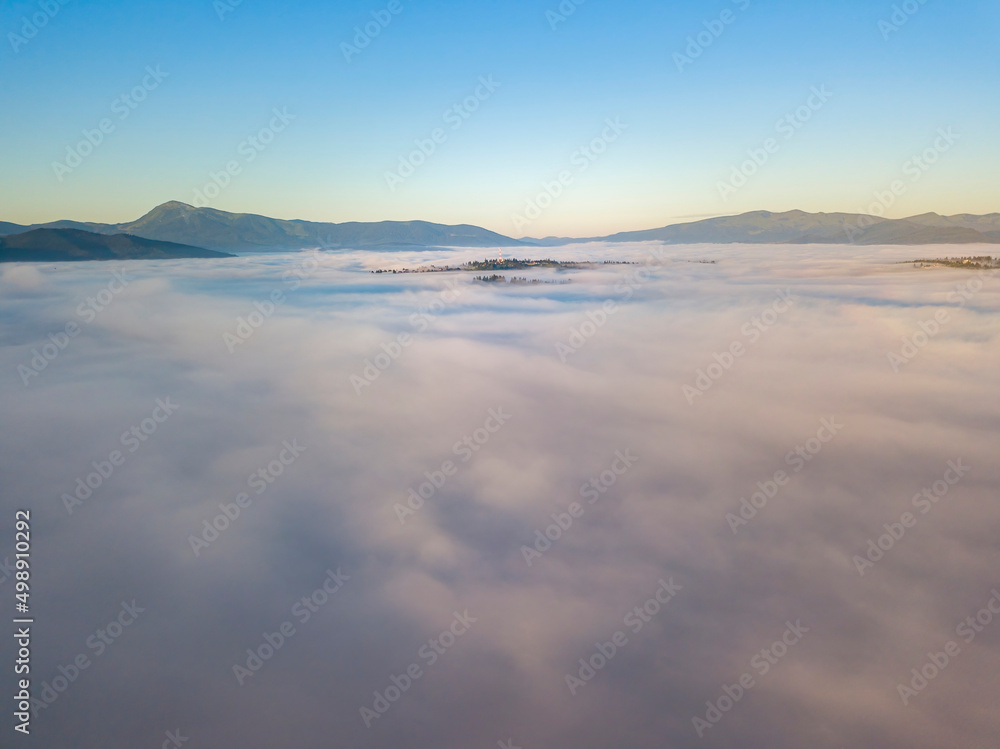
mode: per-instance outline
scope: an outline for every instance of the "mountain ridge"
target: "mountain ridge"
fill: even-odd
[[[960,214],[948,217],[932,212],[902,219],[889,219],[861,214],[841,213],[809,213],[799,210],[775,212],[761,210],[730,216],[717,217],[637,231],[620,232],[605,236],[573,239],[562,237],[528,240],[546,246],[580,242],[658,241],[670,244],[723,243],[826,244],[893,244],[912,245],[938,243],[1000,243],[1000,213],[982,215]]]
[[[71,228],[103,234],[126,233],[149,239],[176,242],[221,251],[259,251],[275,249],[304,249],[316,247],[335,249],[350,246],[414,245],[419,246],[520,246],[522,242],[479,227],[466,224],[446,225],[423,221],[350,222],[338,223],[277,219],[257,214],[232,213],[212,208],[199,208],[177,201],[169,201],[154,208],[134,221],[115,224],[105,224],[70,221],[65,220],[27,226],[0,223],[0,234],[4,233],[3,225],[18,227],[11,234],[39,228]]]
[[[177,200],[158,205],[135,221],[111,224],[62,220],[26,226],[0,221],[0,235],[14,235],[37,229],[72,229],[104,234],[128,234],[146,239],[171,242],[219,251],[239,252],[306,249],[448,247],[555,246],[573,243],[657,241],[668,244],[732,243],[771,244],[881,244],[896,245],[1000,243],[1000,213],[942,215],[931,212],[900,219],[839,212],[808,213],[800,210],[777,212],[761,210],[596,237],[556,237],[515,239],[472,224],[445,225],[421,220],[335,223],[273,218],[257,214],[228,212],[209,207],[197,208]]]

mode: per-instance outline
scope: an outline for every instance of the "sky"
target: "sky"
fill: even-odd
[[[517,286],[475,283],[467,273],[370,275],[369,270],[425,262],[456,264],[480,251],[296,253],[204,260],[5,264],[0,269],[0,386],[6,428],[0,431],[1,533],[12,540],[15,506],[32,510],[32,688],[40,706],[23,747],[101,749],[171,746],[166,731],[185,736],[189,747],[558,748],[934,749],[996,746],[996,674],[1000,666],[998,466],[1000,358],[998,273],[912,266],[913,248],[837,246],[594,245],[552,248],[559,258],[615,255],[644,264],[525,272],[556,284]],[[4,647],[0,670],[12,675],[14,648]],[[0,596],[10,602],[15,579],[3,573]],[[12,735],[10,706],[0,714],[0,732]],[[71,341],[59,336],[69,320],[79,327]],[[5,619],[0,634],[10,643],[15,625]]]
[[[421,220],[479,225],[510,236],[593,236],[757,209],[864,212],[898,180],[903,189],[888,196],[885,216],[996,211],[995,175],[1000,167],[997,37],[1000,7],[989,0],[913,0],[905,7],[874,0],[651,2],[645,0],[481,2],[278,2],[270,0],[153,2],[5,1],[0,16],[0,220],[26,224],[59,219],[128,222],[168,199],[276,217],[329,221]],[[911,161],[928,151],[933,163]]]

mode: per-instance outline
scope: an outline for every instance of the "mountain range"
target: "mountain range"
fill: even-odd
[[[894,244],[898,245],[1000,243],[1000,212],[984,215],[961,214],[950,216],[928,213],[901,219],[886,219],[861,214],[758,211],[600,237],[573,238],[558,237],[514,239],[473,225],[445,225],[421,221],[399,221],[331,223],[276,219],[254,214],[231,213],[211,208],[196,208],[174,200],[160,205],[132,223],[108,224],[65,220],[27,226],[0,221],[0,235],[15,235],[39,229],[72,229],[104,235],[127,234],[137,238],[162,241],[219,251],[240,252],[271,250],[365,248],[449,247],[550,246],[581,242],[620,242],[653,241],[670,244],[727,243],[809,244],[818,243]]]
[[[523,243],[482,228],[469,225],[450,226],[422,221],[400,221],[330,223],[276,219],[254,214],[231,213],[211,208],[196,208],[181,202],[171,201],[158,206],[137,220],[118,224],[107,224],[64,220],[28,226],[0,222],[0,235],[17,233],[38,228],[71,228],[102,234],[125,233],[149,239],[182,243],[215,250],[240,252],[285,249],[364,247],[383,246],[509,246]]]
[[[556,245],[585,241],[623,242],[656,241],[668,244],[725,243],[814,244],[838,243],[906,245],[938,244],[1000,243],[1000,213],[979,216],[970,214],[943,216],[936,213],[927,213],[903,219],[885,219],[862,214],[838,213],[811,213],[793,210],[785,212],[754,211],[734,216],[721,217],[645,230],[619,233],[601,237],[579,238],[552,237],[529,241],[544,245]]]

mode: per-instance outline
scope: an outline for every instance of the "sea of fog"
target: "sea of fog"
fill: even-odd
[[[584,245],[515,252],[521,256],[636,263],[508,272],[550,284],[484,284],[467,272],[374,275],[370,270],[450,265],[496,255],[496,250],[264,254],[224,259],[0,265],[0,431],[2,671],[13,689],[14,511],[31,509],[31,735],[18,746],[98,748],[208,747],[531,749],[634,747],[973,749],[996,747],[1000,649],[1000,284],[997,271],[914,267],[916,257],[987,253],[978,247]],[[13,744],[11,693],[0,726]]]

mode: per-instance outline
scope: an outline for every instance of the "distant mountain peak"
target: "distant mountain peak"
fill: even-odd
[[[332,223],[277,219],[251,213],[233,213],[214,208],[193,206],[179,201],[168,201],[154,208],[136,221],[115,225],[114,229],[153,239],[178,242],[223,251],[246,251],[278,249],[306,249],[314,247],[339,248],[349,246],[515,246],[523,243],[477,226],[463,225],[445,225],[422,221],[397,221]]]

